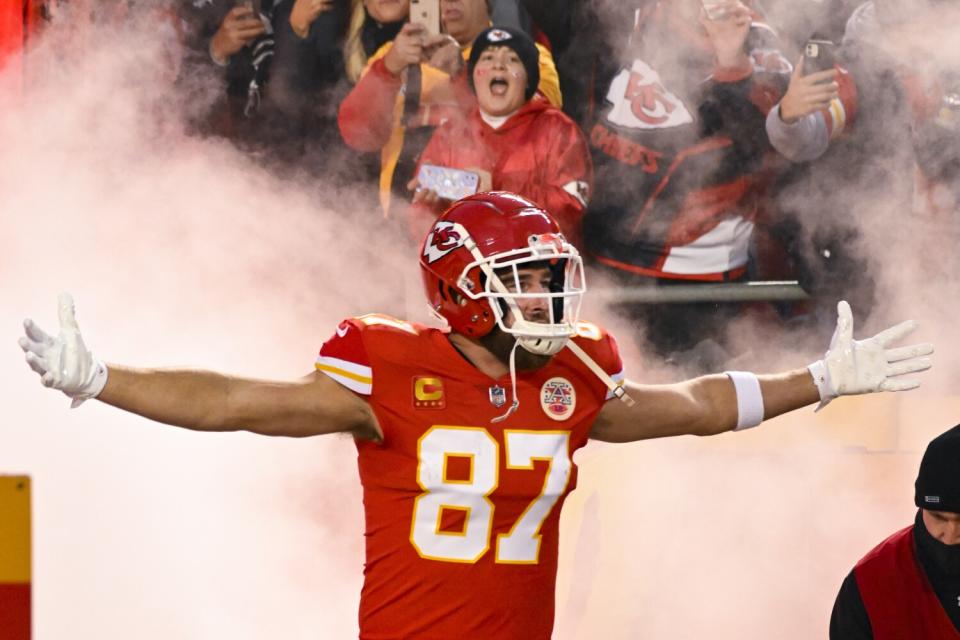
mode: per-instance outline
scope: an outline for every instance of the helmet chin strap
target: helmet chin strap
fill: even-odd
[[[622,382],[619,383],[615,381],[578,345],[572,340],[568,340],[565,346],[571,351],[602,381],[613,394],[628,406],[632,407],[637,403],[628,395]]]
[[[578,345],[572,340],[568,339],[564,345],[586,365],[607,387],[612,393],[629,407],[635,406],[636,402],[627,392],[622,382],[616,382]],[[502,415],[491,419],[491,423],[497,423],[506,419],[518,409],[520,403],[516,391],[516,372],[515,355],[518,347],[522,346],[521,339],[517,337],[511,350],[509,360],[509,368],[511,380],[511,392],[512,402],[507,411]]]

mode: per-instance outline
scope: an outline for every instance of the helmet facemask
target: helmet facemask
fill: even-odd
[[[473,300],[487,300],[499,328],[505,333],[516,337],[518,345],[537,355],[549,356],[558,353],[576,332],[582,298],[585,288],[583,265],[577,250],[563,239],[561,234],[530,235],[527,247],[484,257],[473,242],[464,243],[476,259],[465,267],[458,281],[458,286],[462,293]],[[548,291],[524,291],[521,270],[527,267],[547,267],[551,275]],[[525,317],[522,308],[524,301],[541,299],[546,310],[546,320]],[[475,282],[482,282],[483,289],[478,291]],[[479,269],[482,277],[476,278],[475,269]]]

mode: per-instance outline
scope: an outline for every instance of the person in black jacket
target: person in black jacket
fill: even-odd
[[[188,86],[216,81],[216,75],[225,86],[224,91],[198,119],[196,128],[201,134],[226,136],[246,150],[283,170],[302,169],[321,176],[349,164],[353,154],[347,154],[337,133],[335,121],[336,106],[346,89],[343,47],[350,7],[350,0],[260,0],[259,4],[246,0],[197,0],[182,6],[181,15],[187,27],[187,63],[183,66],[182,83]]]
[[[797,220],[788,242],[799,264],[799,281],[814,297],[821,324],[829,322],[831,301],[839,297],[853,300],[856,307],[869,312],[882,296],[880,272],[892,268],[898,277],[903,259],[886,248],[909,241],[909,257],[932,258],[919,271],[949,279],[955,271],[949,262],[956,235],[953,230],[960,201],[960,70],[950,44],[960,20],[960,4],[949,0],[874,0],[860,4],[849,18],[842,39],[834,49],[834,76],[825,78],[809,69],[795,75],[782,101],[768,115],[766,127],[772,146],[783,156],[797,165],[789,183],[784,184],[778,196],[785,217]],[[817,95],[827,97],[825,108],[799,113],[796,106]],[[937,269],[944,263],[943,277]]]
[[[830,625],[830,640],[880,640],[886,638],[918,640],[960,640],[960,424],[930,442],[923,457],[916,482],[915,503],[919,509],[914,524],[890,536],[861,559],[843,581],[833,609]]]
[[[764,129],[766,114],[787,88],[791,66],[780,51],[776,34],[763,20],[755,3],[729,0],[710,18],[697,0],[638,4],[626,25],[633,25],[628,44],[617,56],[596,59],[593,108],[585,114],[584,127],[591,148],[596,187],[584,220],[584,248],[598,266],[626,287],[665,289],[676,284],[737,282],[747,280],[754,231],[768,215],[764,194],[771,174],[769,161],[774,154]],[[705,371],[721,364],[728,355],[716,342],[729,320],[742,311],[741,305],[697,302],[680,304],[628,303],[621,310],[644,327],[646,340],[661,356]]]
[[[181,83],[201,96],[200,88],[211,85],[219,79],[226,87],[206,112],[198,113],[196,128],[202,133],[234,138],[249,132],[250,126],[245,126],[244,118],[254,120],[261,111],[261,103],[272,64],[275,41],[274,36],[275,28],[273,0],[260,1],[257,12],[252,3],[242,3],[231,0],[199,0],[181,4],[180,13],[184,27],[187,52],[181,74]]]
[[[389,2],[382,0],[284,0],[282,5],[289,7],[288,16],[278,37],[276,66],[272,95],[285,106],[284,120],[298,123],[299,128],[289,139],[288,146],[306,169],[323,177],[328,184],[349,184],[367,191],[370,199],[366,205],[353,207],[358,210],[371,211],[376,207],[375,185],[379,171],[379,154],[351,150],[342,139],[337,124],[339,105],[358,79],[367,59],[386,43],[393,40],[408,17],[410,5],[406,2]]]

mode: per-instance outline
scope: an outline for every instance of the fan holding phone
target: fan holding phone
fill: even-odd
[[[392,42],[384,45],[369,59],[366,69],[355,86],[339,104],[338,122],[342,139],[352,150],[380,152],[379,201],[385,215],[392,216],[395,207],[405,208],[410,196],[407,186],[413,181],[417,185],[418,165],[426,145],[437,128],[447,121],[465,116],[475,104],[464,71],[474,41],[491,23],[491,3],[486,0],[460,0],[455,1],[417,0],[409,2],[409,18]],[[550,50],[537,43],[539,65],[537,90],[555,107],[563,106],[558,75]],[[490,172],[490,168],[476,164],[455,164],[431,161],[426,164],[471,171],[477,174],[477,189],[484,189],[482,171]],[[429,196],[430,189],[421,189],[418,198]],[[435,33],[438,14],[443,33]],[[462,177],[452,182],[464,184]]]
[[[791,124],[805,116],[829,108],[833,101],[839,98],[839,85],[836,80],[839,71],[835,68],[834,53],[836,46],[832,41],[816,37],[807,41],[803,54],[798,61],[787,91],[779,106],[779,115],[784,123]]]
[[[592,168],[585,139],[576,124],[561,111],[535,95],[539,80],[539,51],[527,34],[513,29],[493,27],[485,30],[474,41],[467,65],[468,79],[477,100],[476,106],[462,117],[449,119],[436,130],[421,155],[416,176],[407,186],[414,190],[410,221],[412,234],[417,238],[451,202],[472,193],[493,190],[514,192],[536,202],[557,218],[566,238],[575,244],[579,242],[581,221],[592,184]]]
[[[228,12],[210,41],[209,50],[212,59],[219,65],[226,65],[229,59],[266,32],[267,28],[261,16],[261,9],[259,0],[254,5],[252,0],[241,0]]]

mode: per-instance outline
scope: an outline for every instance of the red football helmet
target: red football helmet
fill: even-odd
[[[515,194],[504,192],[487,192],[466,197],[456,202],[436,221],[423,242],[420,261],[426,294],[432,310],[446,320],[454,331],[475,338],[487,335],[495,326],[516,337],[520,345],[533,353],[548,355],[556,354],[576,332],[581,299],[585,289],[582,261],[576,249],[565,240],[555,220],[545,211],[533,203]],[[548,291],[528,292],[523,290],[519,270],[534,263],[550,268],[551,276]],[[549,312],[549,322],[540,322],[527,319],[521,310],[522,301],[541,298]],[[508,327],[506,320],[508,313],[513,317]]]

